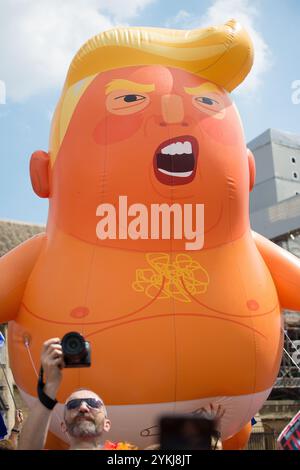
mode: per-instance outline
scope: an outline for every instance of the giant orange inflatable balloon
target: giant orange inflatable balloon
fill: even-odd
[[[254,184],[255,168],[253,156],[246,148],[239,115],[228,93],[242,81],[251,69],[253,55],[250,38],[239,24],[232,20],[223,26],[191,31],[144,28],[120,28],[99,34],[84,45],[72,61],[63,91],[53,119],[49,153],[37,151],[31,157],[31,177],[34,190],[39,196],[49,198],[49,215],[46,233],[30,239],[2,258],[0,266],[0,322],[9,321],[9,345],[11,366],[17,384],[29,405],[36,399],[36,376],[42,343],[50,337],[61,337],[68,331],[80,331],[92,344],[92,368],[65,370],[51,429],[56,437],[63,440],[59,427],[64,399],[77,387],[88,387],[101,395],[107,405],[113,425],[111,439],[126,439],[144,448],[157,439],[156,417],[165,412],[193,412],[210,403],[222,404],[226,411],[222,421],[222,439],[226,440],[242,432],[268,396],[277,375],[282,352],[281,308],[300,309],[300,264],[298,260],[262,237],[252,233],[249,224],[249,192]]]

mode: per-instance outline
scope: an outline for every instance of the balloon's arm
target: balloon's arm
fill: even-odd
[[[256,232],[252,232],[253,237],[257,247],[267,266],[271,274],[277,290],[280,304],[283,309],[296,310],[300,311],[300,259],[261,235],[257,234]]]
[[[0,259],[0,323],[3,323],[12,320],[16,317],[22,300],[27,281],[38,257],[42,247],[46,239],[46,235],[42,233],[22,243],[2,257]]]

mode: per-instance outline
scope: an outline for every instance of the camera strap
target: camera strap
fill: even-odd
[[[47,409],[52,410],[55,406],[57,404],[57,400],[54,400],[50,398],[47,394],[45,394],[43,390],[45,385],[43,377],[43,367],[41,366],[38,380],[37,389],[38,396],[39,400]]]

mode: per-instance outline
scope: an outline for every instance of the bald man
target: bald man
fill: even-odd
[[[103,435],[109,431],[111,425],[110,421],[107,417],[107,412],[103,402],[97,394],[89,390],[84,389],[80,389],[73,392],[68,398],[65,403],[64,414],[64,420],[61,424],[62,432],[67,433],[70,444],[69,450],[98,450],[103,448]],[[46,382],[43,388],[42,402],[38,399],[23,428],[20,438],[19,447],[20,450],[40,450],[44,448],[48,432],[52,411],[56,403],[55,399],[62,379],[62,370],[64,366],[63,355],[62,349],[59,338],[52,338],[44,343],[41,356],[41,364],[46,378]]]

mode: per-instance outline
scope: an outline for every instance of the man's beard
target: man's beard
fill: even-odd
[[[98,423],[94,420],[89,417],[85,417],[84,415],[78,415],[70,422],[66,422],[67,431],[70,436],[77,438],[88,438],[99,437],[102,433],[103,427],[102,422]]]

